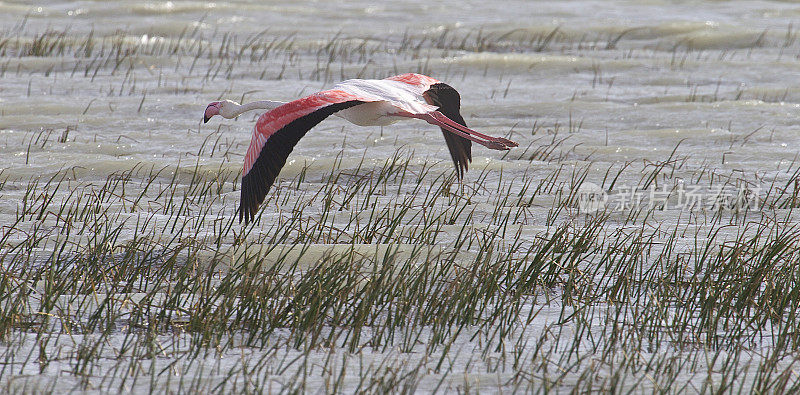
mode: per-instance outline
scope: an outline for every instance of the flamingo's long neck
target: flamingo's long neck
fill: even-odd
[[[286,103],[277,101],[262,100],[248,103],[240,105],[234,109],[233,115],[232,113],[229,118],[233,118],[238,116],[245,112],[254,110],[259,109],[267,109],[269,110],[274,109]]]

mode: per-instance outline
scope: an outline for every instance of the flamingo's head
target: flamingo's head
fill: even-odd
[[[208,105],[204,113],[204,123],[206,123],[215,115],[220,115],[224,118],[229,119],[235,117],[235,107],[239,106],[238,104],[232,101],[228,100],[213,102]]]
[[[220,102],[213,102],[209,104],[205,110],[203,119],[206,124],[214,115],[218,115],[220,112]]]

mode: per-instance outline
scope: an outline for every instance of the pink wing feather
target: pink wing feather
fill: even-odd
[[[435,79],[424,75],[412,73],[408,73],[399,75],[386,78],[388,80],[403,82],[410,85],[414,86],[420,89],[420,94],[428,90],[431,86],[441,82]]]
[[[263,114],[259,118],[255,126],[249,147],[245,156],[243,175],[248,174],[266,142],[271,135],[296,119],[309,114],[319,109],[335,103],[340,103],[354,100],[367,101],[375,101],[375,98],[360,97],[342,90],[334,89],[319,92],[306,97],[288,103]],[[412,73],[407,73],[386,78],[388,80],[402,82],[414,87],[420,96],[433,85],[441,82],[428,76]]]
[[[246,153],[244,163],[243,176],[248,174],[270,136],[291,122],[299,118],[332,104],[345,102],[359,99],[355,96],[339,90],[328,90],[319,92],[311,95],[285,104],[263,114],[259,118],[254,128],[250,144]]]

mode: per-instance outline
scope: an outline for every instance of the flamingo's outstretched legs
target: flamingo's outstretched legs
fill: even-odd
[[[475,131],[453,121],[438,111],[434,111],[430,113],[420,114],[414,114],[404,111],[391,114],[390,115],[424,120],[429,123],[438,126],[459,136],[482,145],[488,148],[498,150],[508,150],[519,145],[516,142],[500,137],[489,136]]]
[[[505,145],[510,148],[512,147],[516,147],[519,145],[517,143],[502,137],[495,137],[486,135],[473,130],[466,127],[450,119],[446,116],[438,111],[435,111],[429,114],[437,121],[441,122],[458,129],[466,133],[492,141],[499,142]]]

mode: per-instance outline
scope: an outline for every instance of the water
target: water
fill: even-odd
[[[37,233],[47,240],[30,248],[31,266],[46,264],[54,249],[48,241],[66,237],[78,245],[92,242],[92,227],[72,235],[57,218],[58,204],[96,191],[110,180],[129,179],[139,188],[125,196],[104,200],[102,207],[115,213],[92,226],[120,227],[112,245],[120,246],[146,233],[168,249],[172,239],[192,238],[202,244],[220,236],[220,246],[205,247],[205,265],[221,250],[227,262],[235,262],[234,234],[216,229],[235,215],[239,194],[236,182],[256,115],[201,124],[204,106],[217,99],[289,101],[349,78],[380,78],[406,72],[424,73],[454,86],[462,95],[462,112],[470,127],[488,134],[507,136],[521,145],[506,154],[474,146],[472,166],[460,188],[473,192],[474,217],[459,216],[444,226],[430,248],[446,248],[457,239],[463,223],[471,229],[495,229],[498,213],[519,212],[520,205],[502,201],[504,194],[528,200],[522,183],[552,178],[564,194],[584,184],[599,186],[608,216],[598,240],[638,229],[663,244],[673,229],[681,229],[673,256],[688,254],[718,231],[718,246],[754,230],[731,210],[716,215],[715,193],[730,199],[747,194],[745,204],[790,227],[798,221],[789,199],[797,165],[798,60],[800,48],[795,24],[800,6],[780,1],[557,1],[527,2],[458,1],[383,3],[365,1],[269,2],[120,1],[114,2],[54,1],[32,6],[24,2],[0,2],[0,168],[0,248],[9,258]],[[261,214],[262,222],[246,237],[259,245],[276,231],[270,226],[290,218],[298,200],[309,199],[301,216],[309,221],[330,222],[332,231],[309,238],[310,251],[301,265],[310,266],[328,252],[349,243],[366,255],[393,243],[408,247],[421,231],[418,217],[397,224],[398,235],[371,241],[357,239],[371,218],[363,206],[346,204],[331,218],[324,217],[324,199],[311,197],[332,184],[334,198],[342,202],[348,188],[367,172],[379,170],[398,150],[412,175],[425,172],[422,191],[434,191],[453,169],[439,130],[419,121],[383,127],[359,127],[331,117],[309,133],[294,150]],[[484,347],[467,334],[457,338],[448,374],[438,370],[420,378],[419,389],[431,391],[444,376],[443,389],[507,390],[522,381],[514,368],[490,370],[495,354],[479,356]],[[518,240],[529,247],[561,225],[589,222],[574,200],[564,211],[553,210],[567,198],[554,189],[537,194],[495,242],[504,249]],[[196,195],[190,184],[197,168],[209,179],[225,174],[213,196],[174,215],[162,195],[145,193],[142,201],[135,198],[152,172],[154,189],[177,186],[177,196]],[[539,319],[517,328],[519,338],[536,340],[574,306],[553,295],[546,308],[527,300],[525,309],[543,309]],[[346,354],[355,360],[394,361],[401,373],[420,363],[420,354],[400,352],[390,343],[388,351],[351,353],[333,346],[339,365]],[[570,389],[588,367],[584,359],[573,369],[550,359],[551,374],[536,371],[533,377],[550,377],[557,389]],[[393,182],[376,192],[379,204],[396,205],[411,193],[414,182]],[[663,190],[667,207],[632,222],[629,207],[640,198],[645,209]],[[56,196],[44,219],[23,215],[32,184],[38,202]],[[205,365],[220,372],[239,366],[243,357],[228,349]],[[2,375],[4,384],[40,370],[31,360]],[[317,369],[307,379],[309,391],[329,385]],[[762,343],[742,351],[741,361],[763,362],[753,353]],[[20,349],[33,349],[33,339],[15,330]],[[82,341],[61,339],[46,347],[71,349]],[[410,213],[427,216],[419,197],[411,199]],[[324,366],[325,349],[301,360]],[[465,250],[462,265],[480,255],[480,245]],[[59,362],[52,363],[41,382],[61,374]],[[705,376],[685,371],[683,378],[702,386]],[[453,213],[460,205],[452,201],[433,209]],[[285,375],[273,374],[275,388],[290,384]],[[579,349],[591,356],[591,340],[580,338]],[[570,373],[560,380],[552,379],[553,365]],[[194,361],[186,369],[189,378],[203,365]],[[587,315],[600,320],[607,303]],[[630,385],[650,390],[659,380]],[[688,210],[686,192],[700,199]],[[355,389],[357,380],[348,376],[343,388]],[[43,185],[53,178],[63,180],[60,188]],[[205,378],[214,387],[224,373]],[[604,368],[596,369],[601,378],[613,376]],[[288,360],[305,354],[289,349]],[[369,200],[362,190],[354,202]],[[93,374],[102,379],[106,364]],[[330,174],[340,174],[340,181],[330,182]],[[153,362],[162,369],[170,359]],[[118,343],[124,331],[109,340]],[[438,350],[432,360],[449,352]]]

